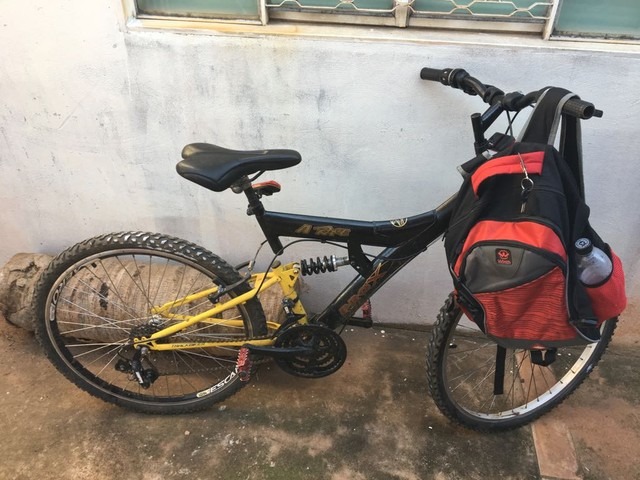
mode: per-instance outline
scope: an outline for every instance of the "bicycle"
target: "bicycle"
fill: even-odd
[[[446,232],[456,194],[433,209],[413,217],[373,222],[273,212],[265,209],[261,199],[281,190],[276,182],[253,183],[263,172],[292,167],[302,160],[294,150],[234,151],[201,142],[185,146],[177,171],[181,176],[217,193],[229,189],[248,198],[248,214],[257,220],[275,257],[265,272],[253,273],[255,259],[235,268],[206,249],[192,243],[166,235],[137,232],[116,233],[95,237],[68,248],[52,261],[39,280],[34,297],[37,319],[37,336],[53,365],[78,387],[103,400],[139,412],[169,414],[199,411],[230,397],[249,381],[259,364],[272,359],[289,374],[311,378],[328,376],[343,366],[347,350],[340,333],[346,324],[370,328],[372,320],[352,317],[362,305],[396,273]],[[495,345],[462,312],[452,293],[441,309],[430,336],[426,365],[430,394],[443,414],[469,428],[480,430],[505,430],[528,424],[560,403],[580,385],[602,356],[614,332],[617,317],[603,323],[600,342],[559,349],[556,362],[546,368],[531,361],[529,351],[508,350],[501,396],[494,391]],[[480,96],[489,106],[485,113],[471,115],[477,154],[496,148],[496,136],[487,139],[484,134],[501,114],[520,111],[534,104],[540,92],[506,94],[496,87],[484,84],[461,69],[422,69],[421,78],[462,90],[466,94]],[[308,315],[295,289],[299,275],[330,271],[350,265],[358,274],[320,314]],[[275,260],[287,249],[280,237],[338,245],[346,249],[348,255],[281,264]],[[283,322],[265,316],[258,295],[273,287],[282,289]],[[563,112],[584,119],[603,114],[590,103],[574,98],[566,103]],[[363,246],[384,247],[376,256],[365,254]]]

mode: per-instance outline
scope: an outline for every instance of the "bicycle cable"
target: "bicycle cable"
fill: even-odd
[[[271,270],[276,261],[278,257],[282,255],[286,249],[298,243],[309,242],[328,244],[338,247],[346,249],[348,247],[332,242],[323,240],[313,239],[299,239],[291,242],[283,246],[281,250],[275,254],[265,270],[265,273]],[[254,259],[250,262],[251,268],[249,271],[249,276],[253,270],[253,267],[261,249],[268,240],[264,240],[260,245],[254,257]],[[266,280],[266,273],[262,279],[255,293],[253,298],[255,298],[261,290],[263,285]],[[370,254],[364,254],[366,255],[375,258],[375,256]]]
[[[261,291],[262,288],[267,277],[266,272],[272,269],[278,257],[282,255],[286,249],[298,243],[309,242],[326,244],[344,249],[348,249],[348,247],[331,241],[315,239],[297,239],[283,246],[281,250],[274,255],[265,271],[265,273],[257,289],[255,289],[255,294],[251,299],[256,298]],[[394,262],[402,262],[406,260],[410,260],[416,257],[425,251],[441,237],[438,237],[429,243],[417,253],[403,257],[383,260],[383,261]],[[251,275],[256,260],[262,248],[267,241],[266,239],[260,245],[253,259],[250,263],[249,275]],[[349,322],[345,319],[338,334],[342,334]],[[363,252],[364,255],[374,259],[379,256]]]
[[[511,117],[509,110],[505,110],[506,116],[507,114],[508,123],[507,130],[506,128],[505,134],[510,134],[508,135],[514,136],[513,127],[513,125],[516,119],[520,113],[525,107],[523,107],[523,108],[519,110]]]

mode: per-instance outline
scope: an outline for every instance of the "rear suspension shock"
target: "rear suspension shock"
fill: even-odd
[[[336,257],[334,254],[329,257],[325,256],[321,259],[320,257],[316,257],[316,259],[302,260],[300,262],[302,276],[305,276],[328,272],[334,272],[339,267],[350,264],[348,257]]]

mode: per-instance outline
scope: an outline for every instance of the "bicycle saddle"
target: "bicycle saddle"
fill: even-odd
[[[293,150],[280,149],[249,151],[239,151],[227,149],[212,144],[202,143],[194,143],[184,146],[182,153],[183,160],[176,165],[177,174],[191,181],[208,189],[218,192],[223,191],[244,176],[263,171],[283,169],[296,165],[302,160],[299,153]]]

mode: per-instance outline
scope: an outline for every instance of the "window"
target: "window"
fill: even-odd
[[[565,36],[575,36],[596,37],[612,39],[640,39],[640,0],[608,0],[604,3],[600,0],[562,0],[557,20],[555,24],[555,33]]]
[[[303,21],[313,21],[384,25],[390,25],[402,27],[469,28],[476,30],[493,30],[542,31],[547,18],[547,13],[552,5],[552,1],[518,0],[380,0],[266,0],[270,18]]]
[[[609,0],[604,3],[600,0],[232,0],[124,0],[130,4],[133,16],[142,19],[161,19],[206,20],[222,22],[265,24],[281,21],[327,23],[449,29],[467,29],[479,31],[506,31],[541,34],[546,38],[555,35],[566,37],[591,37],[620,39],[624,40],[640,38],[640,0]]]
[[[261,13],[263,0],[139,0],[135,0],[136,17],[181,17],[198,18],[233,21],[251,21],[263,23]]]

